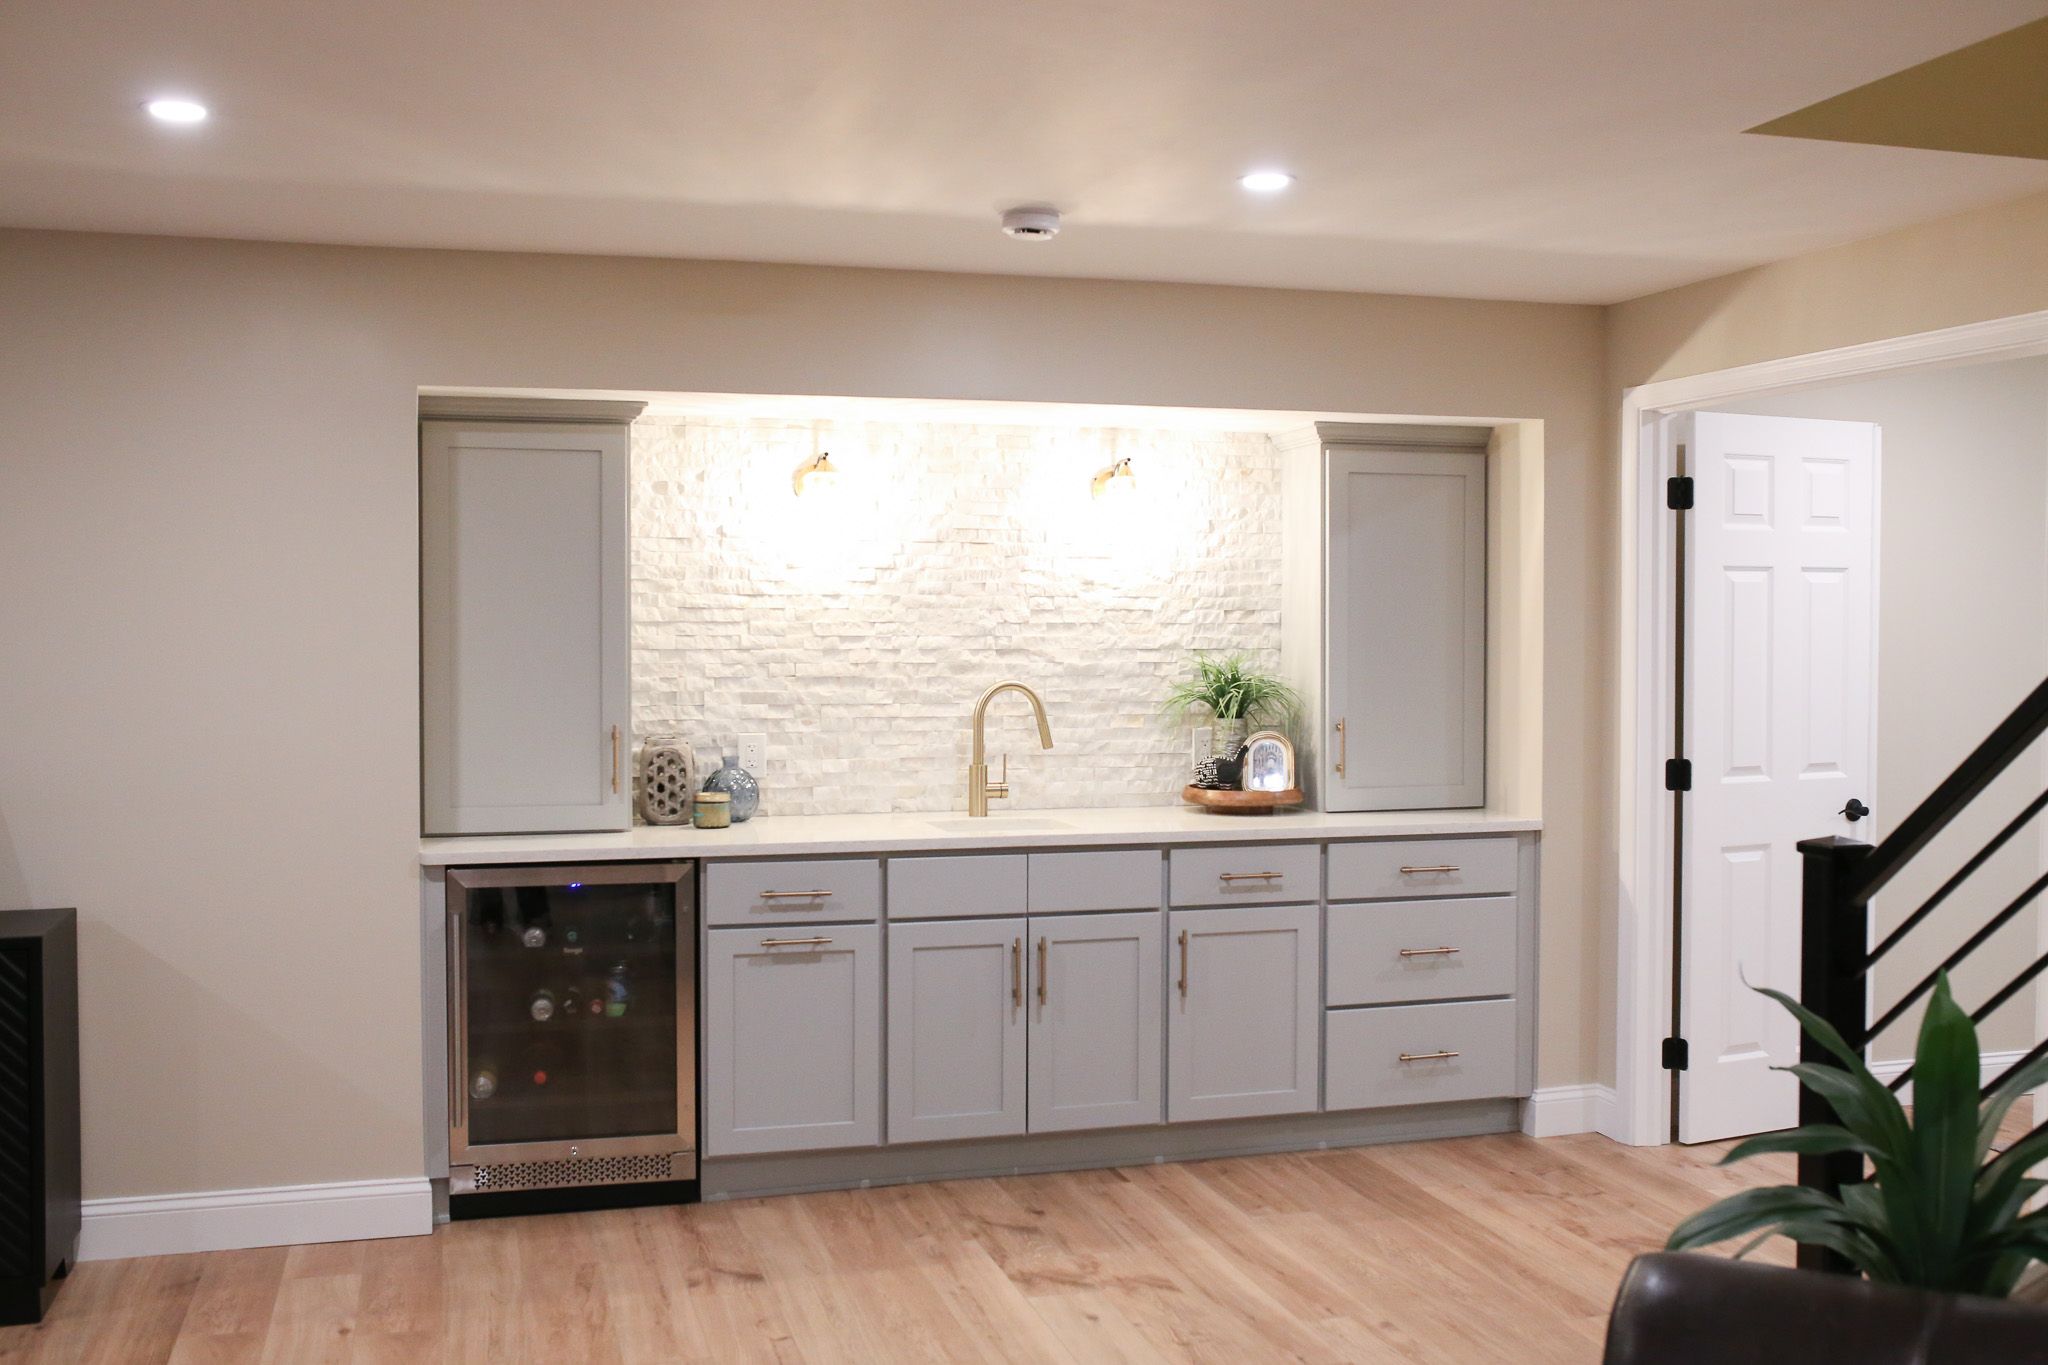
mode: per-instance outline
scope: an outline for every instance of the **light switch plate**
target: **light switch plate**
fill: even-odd
[[[754,733],[738,735],[738,750],[740,767],[758,779],[763,778],[765,770],[766,734]]]

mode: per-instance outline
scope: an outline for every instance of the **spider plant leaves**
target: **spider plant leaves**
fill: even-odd
[[[1217,720],[1244,720],[1248,722],[1291,722],[1301,707],[1298,693],[1280,677],[1256,669],[1242,652],[1220,657],[1199,653],[1194,656],[1194,675],[1176,684],[1168,695],[1165,710],[1176,719],[1195,707],[1208,710]]]

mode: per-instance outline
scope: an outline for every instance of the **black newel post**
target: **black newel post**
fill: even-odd
[[[1803,858],[1803,930],[1801,1003],[1837,1028],[1853,1049],[1863,1051],[1867,1024],[1865,986],[1868,946],[1868,902],[1849,899],[1848,890],[1860,862],[1872,851],[1868,844],[1833,836],[1802,841],[1797,846]],[[1865,1178],[1864,1157],[1853,1154],[1798,1157],[1799,1183],[1832,1194]],[[1804,1268],[1848,1272],[1847,1259],[1823,1247],[1801,1244],[1797,1263]],[[1830,1104],[1802,1087],[1799,1114],[1801,1124],[1841,1122]],[[1802,1035],[1801,1061],[1840,1064],[1814,1041]]]

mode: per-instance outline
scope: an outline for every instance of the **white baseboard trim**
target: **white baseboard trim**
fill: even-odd
[[[1988,1085],[2026,1055],[2024,1050],[1982,1053],[1980,1057],[1980,1085]],[[1889,1061],[1869,1062],[1870,1071],[1879,1079],[1888,1085],[1911,1066],[1909,1058]],[[1910,1082],[1898,1092],[1902,1102],[1911,1103],[1912,1087]]]
[[[79,1254],[80,1261],[430,1234],[434,1225],[430,1181],[419,1177],[93,1200],[84,1201]]]
[[[1538,1089],[1524,1104],[1521,1128],[1526,1135],[1541,1138],[1608,1130],[1618,1121],[1618,1104],[1616,1092],[1612,1087],[1594,1084],[1582,1084]]]

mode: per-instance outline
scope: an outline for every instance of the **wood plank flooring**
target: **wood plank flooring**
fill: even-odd
[[[1629,1257],[1658,1247],[1676,1221],[1731,1190],[1792,1179],[1789,1158],[1716,1168],[1722,1147],[1631,1149],[1591,1135],[1541,1141],[1505,1136],[651,1209],[461,1223],[418,1238],[88,1263],[77,1270],[40,1327],[0,1329],[0,1362],[206,1363],[247,1362],[851,1362],[1597,1362],[1609,1303]],[[1786,1262],[1791,1250],[1779,1242],[1761,1257]]]

